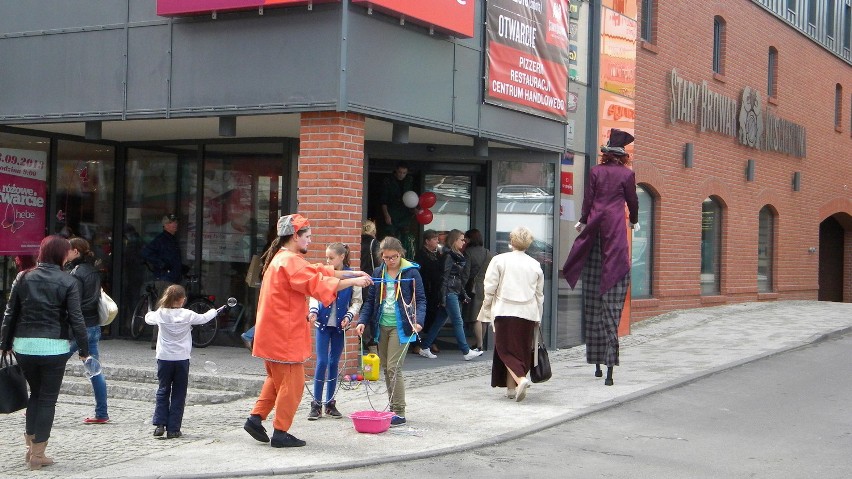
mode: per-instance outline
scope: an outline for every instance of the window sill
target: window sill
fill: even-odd
[[[718,295],[712,296],[701,296],[700,301],[702,305],[707,305],[724,304],[728,301],[726,296]]]
[[[726,78],[724,74],[714,72],[713,75],[713,79],[717,81],[722,83],[726,83]]]
[[[778,98],[774,96],[770,96],[769,98],[768,96],[768,103],[776,106],[779,104],[778,99]]]
[[[837,133],[843,133],[843,129],[842,126],[835,126],[835,128],[834,128]]]
[[[770,293],[758,293],[758,301],[771,301],[778,300],[780,296],[779,293],[772,292]]]
[[[660,302],[659,298],[638,298],[636,299],[631,299],[630,302],[631,308],[640,309],[654,309],[659,308]]]
[[[654,43],[645,40],[641,40],[640,43],[640,48],[641,48],[654,54],[658,54],[659,52],[659,47]]]

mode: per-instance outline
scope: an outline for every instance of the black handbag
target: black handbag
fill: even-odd
[[[26,408],[28,399],[26,378],[19,364],[13,364],[12,355],[2,354],[0,361],[0,413],[7,414]]]
[[[540,383],[545,382],[552,377],[551,365],[549,359],[548,352],[540,335],[539,338],[537,348],[537,355],[538,359],[537,364],[534,364],[530,371],[530,378],[533,383]]]

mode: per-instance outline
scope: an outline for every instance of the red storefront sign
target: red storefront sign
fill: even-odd
[[[421,24],[458,37],[469,38],[474,37],[474,28],[475,0],[351,0],[355,4],[361,4],[395,17],[399,17],[411,22]]]
[[[486,5],[487,66],[485,92],[485,102],[504,107],[563,121],[567,120],[569,46],[568,39],[568,18],[570,5],[568,0],[523,1],[507,0],[489,0]]]
[[[573,195],[574,193],[573,172],[561,171],[561,193],[568,195]]]
[[[171,16],[205,14],[215,11],[225,11],[255,9],[262,7],[280,7],[301,5],[305,5],[311,3],[328,3],[337,1],[339,0],[157,0],[157,14],[161,16]]]

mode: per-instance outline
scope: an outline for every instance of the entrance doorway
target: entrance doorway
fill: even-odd
[[[846,260],[844,251],[845,235],[846,231],[840,220],[852,225],[852,218],[847,215],[838,214],[826,219],[820,224],[819,237],[819,283],[818,300],[825,301],[843,302],[843,297],[845,280],[844,275],[844,265]],[[852,231],[852,226],[848,230]]]

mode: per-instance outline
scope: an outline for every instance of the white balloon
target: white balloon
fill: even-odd
[[[419,196],[416,192],[412,191],[408,191],[403,194],[402,199],[406,207],[411,208],[415,208],[419,203]]]

